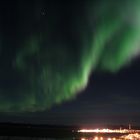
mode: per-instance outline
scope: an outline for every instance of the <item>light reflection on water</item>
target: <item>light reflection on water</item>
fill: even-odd
[[[85,138],[83,137],[79,140],[121,140],[119,138],[115,138],[114,136],[113,138],[107,137],[109,138],[105,137],[100,137],[94,136],[96,137]]]
[[[119,136],[117,135],[105,135],[107,136],[101,135],[91,135],[89,136],[83,135],[83,137],[77,135],[69,136],[69,138],[65,137],[65,136],[62,138],[52,138],[54,137],[50,138],[44,137],[45,138],[30,137],[18,137],[10,136],[12,137],[6,136],[0,136],[0,140],[140,140],[140,134],[138,133],[134,133],[132,134],[128,134]]]
[[[27,137],[14,137],[4,136],[0,136],[0,140],[119,140],[117,139],[114,137],[115,138],[111,138],[107,137],[109,138],[94,136],[96,137],[83,138],[85,137],[77,138],[75,137],[71,138],[73,137],[69,138],[37,138],[33,137],[35,138]]]
[[[84,138],[83,136],[80,140],[140,140],[140,134],[138,133],[133,133],[131,134],[123,135],[119,137],[108,137],[96,136],[88,138]]]

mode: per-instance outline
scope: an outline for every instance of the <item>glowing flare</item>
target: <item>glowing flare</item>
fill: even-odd
[[[100,140],[103,140],[103,137],[100,137]]]
[[[125,133],[123,134],[128,133],[134,133],[135,132],[140,133],[140,130],[136,130],[130,129],[132,130],[126,129],[113,129],[115,130],[111,129],[80,129],[82,130],[78,130],[78,132],[85,133]]]
[[[98,140],[98,139],[97,135],[94,139],[94,140]]]

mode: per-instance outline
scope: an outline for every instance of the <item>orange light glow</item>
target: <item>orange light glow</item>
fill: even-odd
[[[94,139],[94,140],[98,140],[98,139],[97,135]]]
[[[96,128],[98,129],[84,129],[78,130],[78,132],[85,133],[124,133],[122,134],[129,133],[134,133],[135,132],[140,133],[140,130],[134,130],[130,129],[132,130],[126,129],[107,129],[109,128],[104,129],[100,129]]]
[[[100,140],[103,140],[103,137],[100,137]]]
[[[132,134],[125,135],[121,137],[122,139],[135,140],[140,140],[140,134],[136,133]]]

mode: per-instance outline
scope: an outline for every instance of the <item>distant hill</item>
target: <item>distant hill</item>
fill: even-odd
[[[10,123],[0,123],[0,136],[15,136],[32,137],[54,137],[55,135],[55,138],[68,137],[73,135],[72,130],[77,130],[78,128],[78,126],[73,126],[57,125],[40,125],[26,124]]]

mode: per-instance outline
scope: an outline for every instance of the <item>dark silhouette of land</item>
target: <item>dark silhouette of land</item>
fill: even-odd
[[[80,129],[80,126],[66,126],[60,125],[62,126],[54,125],[39,125],[25,124],[7,123],[0,123],[0,136],[8,136],[27,137],[37,137],[54,138],[77,138],[77,139],[84,136],[88,137],[92,134],[87,134],[77,133],[77,130]],[[108,128],[114,128],[112,129],[119,128],[118,126],[117,126],[111,126]],[[120,136],[122,134],[111,134],[113,137],[113,135],[117,136],[116,135]],[[140,129],[140,127],[136,127],[136,126],[132,128],[135,129]],[[97,134],[100,135],[108,136],[108,134]],[[122,128],[127,128],[127,126],[119,126]]]
[[[28,137],[41,137],[56,138],[73,137],[74,135],[78,135],[76,131],[74,131],[78,129],[78,127],[74,126],[66,126],[50,125],[38,125],[24,124],[8,123],[0,123],[0,136],[11,136]]]

